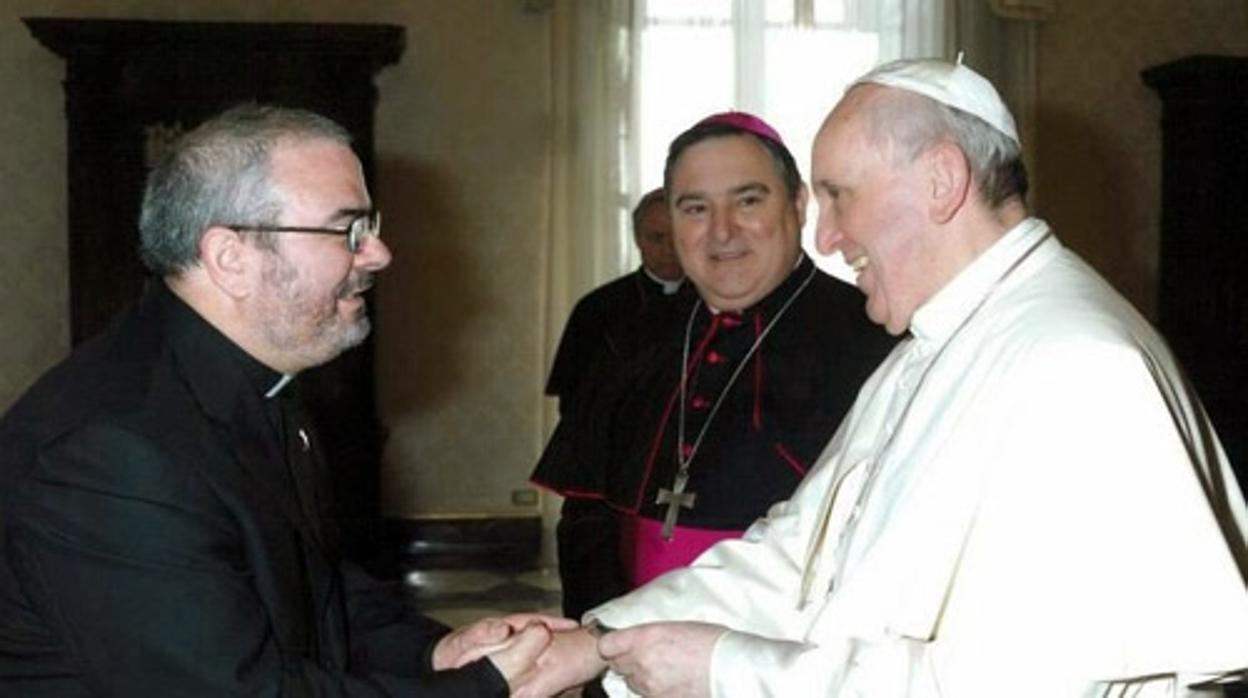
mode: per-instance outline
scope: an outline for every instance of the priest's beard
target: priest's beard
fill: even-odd
[[[266,289],[259,313],[262,330],[268,344],[288,357],[289,364],[307,368],[328,362],[346,350],[361,343],[370,332],[370,323],[362,302],[351,317],[339,312],[339,302],[371,287],[371,274],[353,272],[331,289],[316,289],[313,280],[301,275],[298,269],[277,254],[270,254],[261,273]]]

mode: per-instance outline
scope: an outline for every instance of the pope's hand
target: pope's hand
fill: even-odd
[[[621,676],[632,691],[643,696],[662,696],[666,698],[703,698],[710,695],[709,678],[710,662],[715,643],[726,630],[722,626],[690,622],[665,622],[641,625],[608,633],[599,640],[598,650],[613,671]]]
[[[517,682],[512,682],[512,698],[544,698],[555,695],[569,688],[583,684],[602,673],[607,667],[598,654],[596,638],[585,628],[554,633],[549,646],[538,658],[534,667]]]

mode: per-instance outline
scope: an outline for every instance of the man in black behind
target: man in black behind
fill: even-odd
[[[641,352],[651,350],[670,333],[673,322],[690,308],[695,295],[687,291],[681,266],[675,252],[671,219],[664,190],[659,188],[646,193],[632,211],[633,238],[643,260],[638,269],[594,289],[578,301],[565,326],[546,386],[546,393],[559,399],[560,424],[545,448],[535,472],[537,484],[545,484],[553,469],[575,469],[584,467],[570,442],[583,436],[572,432],[583,423],[586,404],[607,376],[616,374]],[[618,546],[619,524],[615,511],[598,499],[581,497],[572,492],[564,500],[556,530],[563,615],[574,619],[626,586],[623,570],[614,556],[601,554],[601,550]]]

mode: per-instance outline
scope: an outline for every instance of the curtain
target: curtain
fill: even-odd
[[[939,56],[944,53],[946,41],[946,0],[852,0],[858,27],[878,32],[880,37],[880,62],[901,58]]]
[[[550,181],[549,214],[541,274],[544,297],[542,305],[542,381],[551,363],[567,318],[578,298],[601,282],[620,272],[622,255],[619,214],[622,183],[621,132],[629,126],[631,103],[630,31],[633,11],[631,0],[555,0],[547,6],[551,19],[552,151]],[[542,559],[547,566],[555,564],[554,526],[562,498],[549,494],[542,497],[543,538]],[[557,421],[555,401],[543,398],[543,386],[538,386],[537,395],[543,444]]]
[[[1056,0],[950,0],[949,45],[953,52],[964,51],[964,62],[992,81],[1015,116],[1029,173],[1036,172],[1036,154],[1038,146],[1037,118],[1038,62],[1037,43],[1038,23],[1051,17],[1056,11]],[[1028,198],[1033,209],[1038,205],[1033,187]]]
[[[551,188],[543,274],[545,293],[544,348],[545,366],[549,366],[568,314],[579,296],[621,271],[620,219],[623,166],[621,155],[621,132],[628,127],[631,98],[630,40],[632,0],[556,0],[552,5],[552,112],[553,123]]]

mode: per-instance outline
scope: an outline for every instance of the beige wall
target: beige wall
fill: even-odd
[[[36,376],[68,351],[65,168],[62,61],[34,40],[19,19],[24,16],[276,21],[379,22],[406,26],[408,46],[400,62],[380,73],[377,130],[379,191],[373,194],[385,211],[385,235],[396,260],[378,283],[378,364],[381,411],[392,436],[385,457],[385,508],[392,512],[534,512],[511,505],[510,491],[523,486],[542,444],[540,384],[545,371],[534,314],[541,301],[538,256],[546,220],[549,162],[549,13],[526,13],[524,0],[320,0],[311,3],[268,0],[81,0],[69,1],[5,0],[0,5],[0,82],[5,106],[0,112],[0,227],[4,241],[0,275],[7,290],[0,298],[0,409],[5,409]]]
[[[1038,145],[1034,176],[1039,214],[1053,224],[1061,239],[1078,251],[1150,317],[1154,317],[1159,244],[1160,208],[1161,101],[1140,79],[1140,70],[1194,53],[1248,55],[1248,3],[1243,0],[1058,0],[1058,15],[1041,26],[1039,34]]]
[[[0,7],[0,90],[7,105],[0,112],[0,247],[0,278],[6,291],[0,297],[0,409],[5,409],[36,376],[66,353],[69,344],[66,224],[66,149],[60,82],[64,77],[61,63],[32,39],[17,19],[31,9],[8,1]]]

